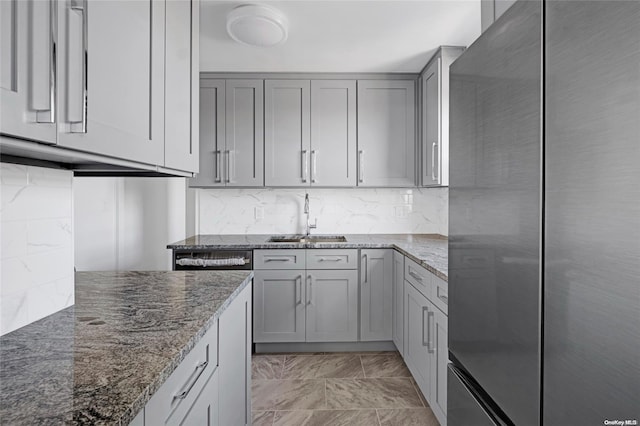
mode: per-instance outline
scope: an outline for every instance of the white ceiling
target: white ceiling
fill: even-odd
[[[222,72],[419,72],[440,45],[470,45],[480,34],[480,0],[424,0],[404,1],[398,0],[376,1],[369,0],[351,1],[325,0],[267,1],[258,3],[276,7],[286,15],[289,21],[289,38],[283,45],[266,48],[245,46],[233,41],[226,32],[226,16],[236,5],[256,2],[250,1],[233,1],[201,0],[200,57],[201,71]]]

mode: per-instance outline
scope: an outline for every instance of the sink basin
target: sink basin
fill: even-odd
[[[347,242],[346,238],[343,236],[332,236],[312,235],[308,236],[302,235],[290,235],[288,236],[274,236],[269,239],[269,242],[282,243],[328,243]]]

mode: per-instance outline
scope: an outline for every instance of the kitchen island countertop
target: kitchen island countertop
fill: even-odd
[[[105,424],[128,425],[232,301],[251,281],[251,271],[172,271],[165,272],[76,272],[75,305],[0,337],[0,418],[3,424]]]
[[[365,248],[389,248],[396,249],[422,266],[443,280],[448,281],[448,241],[446,237],[434,234],[349,234],[345,235],[347,242],[315,243],[283,243],[269,242],[270,235],[197,235],[168,245],[167,248],[177,250],[224,249],[262,249],[323,248],[343,249],[352,248],[358,249]]]

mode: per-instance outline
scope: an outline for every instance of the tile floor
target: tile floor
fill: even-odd
[[[396,352],[366,353],[289,354],[283,355],[254,355],[252,359],[252,420],[254,426],[272,425],[277,426],[343,425],[356,426],[394,425],[439,426],[438,422],[418,389],[400,355]]]

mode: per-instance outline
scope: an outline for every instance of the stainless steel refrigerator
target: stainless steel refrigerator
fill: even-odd
[[[451,66],[450,135],[449,312],[448,426],[501,425],[603,425],[640,423],[640,1],[518,1],[500,18]]]

